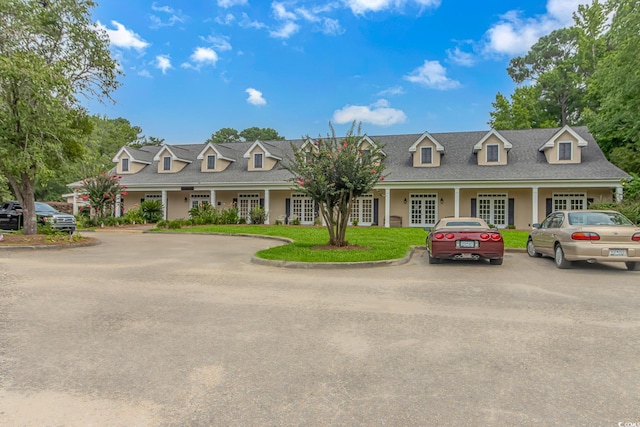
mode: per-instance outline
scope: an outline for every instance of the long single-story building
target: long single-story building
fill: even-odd
[[[354,203],[352,217],[361,226],[368,225],[414,227],[433,226],[439,218],[449,216],[478,216],[500,228],[511,226],[520,229],[529,228],[555,209],[586,209],[591,202],[622,200],[622,180],[630,176],[609,162],[586,127],[565,127],[561,128],[506,130],[371,136],[362,136],[363,150],[369,144],[381,145],[384,153],[385,178],[368,194],[361,197]],[[204,202],[222,209],[237,204],[240,217],[248,219],[249,210],[256,206],[264,206],[271,224],[277,219],[297,218],[303,224],[313,224],[318,214],[311,199],[295,190],[290,173],[280,166],[293,156],[292,149],[310,149],[311,140],[263,141],[217,144],[197,144],[133,147],[123,146],[113,159],[116,172],[129,193],[121,201],[127,209],[149,199],[162,200],[165,219],[188,218],[189,209]],[[80,182],[70,185],[74,207],[77,211]]]

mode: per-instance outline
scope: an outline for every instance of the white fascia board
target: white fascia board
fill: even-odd
[[[200,160],[204,160],[204,153],[206,153],[210,147],[216,154],[217,158],[225,160],[232,162],[235,162],[235,159],[233,159],[223,156],[215,147],[213,143],[208,143],[200,153],[198,154],[197,159]]]
[[[484,143],[487,139],[493,135],[495,136],[502,142],[505,149],[509,150],[512,148],[512,144],[497,131],[493,129],[487,133],[479,142],[475,144],[473,148],[473,152],[476,153],[481,150]]]
[[[360,141],[359,144],[362,144],[363,141],[366,141],[371,145],[377,148],[378,148],[378,144],[375,143],[369,136],[365,134]],[[382,150],[379,152],[384,156],[386,157],[387,156],[385,152]]]
[[[114,157],[113,156],[112,162],[117,163],[122,153],[126,153],[128,157],[131,161],[136,163],[151,164],[151,162],[143,161],[135,159],[133,155],[128,151],[126,147],[122,147]]]
[[[444,148],[429,132],[425,131],[411,147],[409,148],[409,152],[416,152],[417,148],[417,147],[424,139],[428,139],[433,143],[434,143],[436,147],[436,151],[441,152],[445,152]]]
[[[249,159],[250,157],[251,150],[252,152],[256,146],[259,146],[264,152],[266,157],[273,158],[277,160],[281,160],[283,159],[277,156],[276,156],[269,152],[266,148],[260,141],[257,141],[244,153],[243,158]]]
[[[566,125],[553,135],[551,139],[550,139],[544,144],[539,148],[539,151],[543,151],[550,148],[553,148],[555,144],[555,141],[562,133],[567,132],[571,134],[578,142],[578,147],[584,147],[588,145],[588,142],[574,131],[569,125]]]
[[[165,151],[169,152],[173,160],[175,160],[180,161],[186,163],[193,163],[189,160],[188,160],[180,158],[170,149],[168,145],[164,145],[158,152],[154,158],[152,159],[155,161],[160,161],[163,156],[162,155]]]

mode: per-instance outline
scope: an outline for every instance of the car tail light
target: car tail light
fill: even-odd
[[[448,233],[444,236],[448,239],[454,239],[455,235],[452,233]]]
[[[500,241],[502,240],[502,236],[498,233],[492,233],[491,236],[491,240],[496,241]]]
[[[435,239],[438,239],[439,240],[444,238],[444,234],[442,233],[437,233],[434,235]]]
[[[640,241],[640,233],[635,233],[632,237],[632,241]]]
[[[486,233],[481,233],[483,234],[479,234],[481,235],[479,236],[482,241],[486,241],[490,239],[490,234]]]
[[[576,232],[571,235],[571,239],[574,240],[600,240],[600,236],[596,233],[590,232]]]

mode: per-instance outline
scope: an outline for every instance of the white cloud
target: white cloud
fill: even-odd
[[[218,55],[213,49],[201,47],[198,47],[190,57],[191,62],[196,63],[195,67],[192,63],[186,62],[181,64],[181,68],[194,69],[199,70],[200,66],[205,65],[215,65],[218,60]]]
[[[217,17],[215,18],[215,22],[222,25],[231,25],[235,20],[235,16],[232,14],[228,13],[223,17]]]
[[[266,105],[267,103],[263,96],[262,92],[259,91],[253,88],[248,88],[244,91],[249,94],[249,97],[247,98],[247,102],[253,105],[258,106]]]
[[[462,51],[458,46],[453,50],[447,50],[447,53],[449,61],[458,65],[464,66],[468,67],[474,65],[475,61],[474,56],[470,53]]]
[[[400,86],[394,86],[381,91],[376,95],[381,96],[383,97],[386,96],[393,96],[400,95],[405,93],[403,88]]]
[[[296,20],[297,16],[294,13],[287,11],[283,3],[277,2],[273,2],[271,6],[272,6],[273,12],[276,19],[281,20]]]
[[[171,64],[170,58],[169,55],[160,55],[156,56],[156,67],[160,69],[164,75],[165,74],[167,70],[173,68]]]
[[[217,5],[220,7],[225,8],[229,8],[238,5],[240,6],[248,4],[248,0],[217,0]]]
[[[108,34],[111,44],[116,47],[128,49],[132,48],[138,50],[142,50],[149,46],[149,43],[143,40],[139,35],[125,27],[125,26],[114,20],[110,23],[116,28],[115,30],[109,29],[98,21],[96,22],[97,27],[103,30]]]
[[[279,29],[275,31],[269,31],[270,36],[274,38],[278,38],[287,39],[297,32],[300,28],[298,24],[294,23],[295,22],[288,21]]]
[[[211,44],[215,50],[220,52],[232,50],[232,47],[228,40],[230,38],[226,36],[210,36],[201,39]]]
[[[147,78],[152,78],[152,76],[148,71],[143,69],[137,73],[138,75]]]
[[[370,12],[378,12],[393,8],[400,9],[406,6],[415,4],[421,8],[431,7],[435,8],[439,6],[442,0],[344,0],[346,5],[351,9],[354,14],[361,15]]]
[[[265,24],[258,21],[252,21],[249,17],[244,11],[242,14],[242,18],[239,24],[242,28],[248,28],[259,29],[264,28],[267,26]]]
[[[536,43],[540,38],[556,29],[572,25],[572,13],[577,11],[578,5],[587,3],[587,0],[547,0],[547,13],[536,17],[523,19],[519,11],[510,11],[501,16],[500,21],[492,26],[485,34],[486,43],[485,50],[488,53],[506,54],[511,56],[526,53],[532,45]]]
[[[153,11],[160,12],[169,15],[168,19],[165,21],[160,17],[155,15],[151,15],[150,18],[153,24],[151,28],[158,28],[166,26],[172,26],[178,23],[183,23],[186,21],[186,17],[181,10],[175,10],[168,6],[159,6],[154,2],[151,7]]]
[[[403,111],[389,107],[388,101],[381,99],[371,105],[367,106],[347,105],[341,109],[335,111],[332,119],[334,123],[341,124],[350,123],[354,121],[366,123],[381,126],[389,126],[400,123],[404,123],[407,118]]]
[[[403,77],[408,81],[419,84],[426,87],[443,90],[456,88],[460,86],[460,82],[451,79],[446,76],[446,69],[437,61],[433,61],[425,60],[424,64]]]
[[[325,18],[322,27],[322,33],[326,35],[342,35],[345,31],[341,26],[338,20],[330,18]]]

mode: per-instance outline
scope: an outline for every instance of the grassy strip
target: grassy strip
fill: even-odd
[[[260,258],[272,260],[282,260],[306,262],[357,262],[396,259],[404,257],[412,246],[424,246],[427,233],[421,228],[354,227],[347,230],[347,239],[350,244],[361,246],[363,250],[313,250],[312,247],[325,245],[328,240],[328,234],[325,227],[288,226],[239,225],[210,225],[185,228],[169,231],[176,232],[187,232],[237,234],[252,234],[292,238],[293,243],[283,245],[260,251],[255,255]],[[502,230],[506,248],[525,248],[528,232],[512,230]]]

